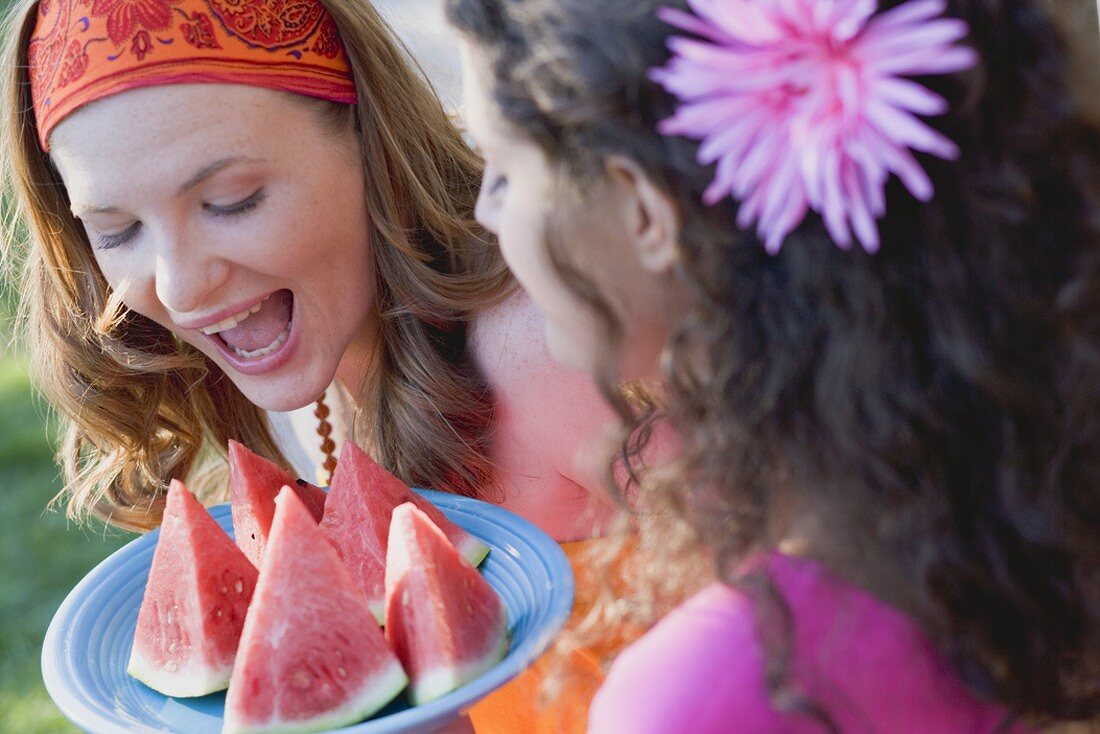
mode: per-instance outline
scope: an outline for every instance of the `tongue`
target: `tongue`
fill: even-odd
[[[291,318],[293,298],[288,290],[280,290],[263,302],[260,310],[231,329],[220,332],[221,338],[230,346],[243,351],[254,351],[270,345],[286,328]]]

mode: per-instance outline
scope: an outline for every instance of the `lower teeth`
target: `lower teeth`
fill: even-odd
[[[289,322],[286,327],[276,338],[270,345],[251,351],[239,349],[235,347],[231,347],[236,354],[242,358],[251,359],[265,356],[274,352],[286,342],[289,336],[291,325]]]

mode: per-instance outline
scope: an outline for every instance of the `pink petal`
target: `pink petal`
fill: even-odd
[[[823,173],[822,151],[820,147],[815,145],[804,146],[801,158],[801,172],[804,188],[809,204],[815,208],[821,207],[824,186],[822,177]]]
[[[881,216],[885,209],[884,189],[890,174],[887,161],[883,155],[882,147],[883,143],[866,128],[861,128],[849,142],[850,154],[854,163],[860,170],[861,176],[865,183],[864,192],[872,213],[876,217]]]
[[[781,18],[788,22],[795,21],[804,15],[805,7],[797,0],[771,0],[774,9]]]
[[[886,203],[884,186],[884,182],[882,183],[868,184],[866,191],[867,200],[873,217],[880,218],[885,214],[886,208]]]
[[[697,139],[707,136],[713,131],[726,129],[730,124],[755,111],[759,106],[750,98],[730,100],[716,97],[684,105],[671,117],[664,120],[658,124],[658,131],[666,135],[683,135]]]
[[[753,109],[746,109],[735,117],[726,127],[705,140],[698,150],[698,161],[704,165],[713,163],[721,157],[726,155],[739,161],[745,148],[752,144],[762,127],[770,121],[771,117],[766,109],[759,106]]]
[[[931,180],[925,171],[906,149],[893,149],[894,157],[889,160],[890,169],[897,175],[904,185],[916,199],[925,202],[931,201],[934,194],[934,188]]]
[[[699,96],[724,90],[745,91],[772,87],[786,81],[792,71],[776,54],[758,50],[738,52],[706,42],[680,37],[671,37],[667,42],[675,56],[666,66],[655,71],[663,86],[679,95]]]
[[[770,255],[776,255],[780,252],[784,239],[788,233],[775,230],[767,230],[762,226],[760,229],[760,234],[765,236],[765,251]]]
[[[947,109],[947,102],[939,95],[932,92],[922,85],[908,79],[890,77],[872,81],[869,85],[868,94],[890,105],[915,113],[925,115],[936,115],[943,114]]]
[[[751,196],[743,200],[739,209],[736,222],[739,228],[746,229],[756,220],[760,205],[762,196],[759,191],[755,191]]]
[[[860,84],[855,72],[845,65],[837,68],[836,81],[836,90],[843,110],[850,113],[858,109],[860,102]]]
[[[678,9],[669,7],[662,7],[657,9],[656,13],[659,19],[670,25],[708,39],[717,43],[727,43],[733,41],[733,37],[724,33],[717,27],[700,19],[696,16]]]
[[[923,25],[877,33],[870,31],[866,33],[857,41],[854,53],[861,58],[869,59],[876,57],[891,56],[925,49],[931,50],[939,46],[948,46],[967,37],[969,33],[967,23],[957,19],[940,19]]]
[[[746,54],[737,51],[728,46],[718,45],[705,41],[686,37],[674,36],[667,40],[667,46],[675,56],[669,66],[670,70],[681,75],[695,75],[704,71],[721,71],[730,68],[740,68],[746,64]]]
[[[711,23],[732,37],[747,43],[764,43],[782,37],[782,29],[774,23],[762,5],[748,0],[688,0],[688,4],[697,15]]]
[[[847,226],[840,175],[840,167],[839,154],[834,150],[829,150],[824,159],[824,204],[822,212],[824,222],[833,240],[843,249],[847,249],[851,243],[851,236]]]
[[[808,211],[807,201],[798,189],[792,189],[785,208],[776,215],[775,231],[782,234],[783,240],[802,223]]]
[[[833,33],[834,38],[839,41],[849,41],[865,28],[868,20],[877,9],[877,0],[851,0],[840,10],[841,16],[836,22]],[[817,3],[815,7],[825,7],[825,3]]]
[[[866,119],[872,123],[885,138],[946,159],[951,159],[957,156],[958,151],[956,146],[944,136],[933,130],[911,114],[907,112],[875,100],[868,100],[865,110]]]
[[[958,46],[947,49],[921,50],[877,60],[874,65],[874,73],[882,75],[890,74],[913,75],[953,73],[972,67],[977,63],[978,57],[974,50],[964,46]]]
[[[741,228],[755,225],[769,252],[776,252],[810,209],[818,212],[835,243],[847,249],[855,238],[868,253],[880,246],[876,219],[886,211],[885,186],[893,173],[918,200],[933,196],[932,182],[911,151],[920,151],[946,159],[958,157],[958,146],[920,118],[946,113],[947,100],[908,77],[958,72],[978,62],[975,51],[958,43],[967,37],[968,27],[961,19],[943,17],[946,0],[910,0],[876,16],[878,0],[687,0],[694,14],[663,7],[659,16],[672,26],[694,33],[698,38],[673,37],[668,42],[672,57],[665,67],[651,71],[650,78],[682,101],[675,114],[658,125],[663,134],[679,134],[701,142],[696,155],[702,165],[716,164],[714,177],[703,196],[709,205],[731,195],[740,202],[736,221]]]
[[[867,252],[875,252],[878,248],[879,244],[877,228],[869,210],[864,194],[857,168],[853,166],[846,166],[842,171],[842,176],[844,195],[847,205],[848,214],[857,238]]]
[[[777,161],[781,154],[780,145],[786,145],[788,140],[785,128],[780,125],[771,125],[763,128],[754,143],[745,156],[734,176],[734,192],[739,196],[744,196],[748,189],[754,185]]]
[[[705,205],[712,206],[733,193],[733,179],[736,174],[736,160],[731,157],[723,157],[718,162],[714,179],[704,191],[702,199]]]
[[[787,208],[787,199],[793,193],[798,193],[797,178],[797,163],[793,156],[788,154],[776,160],[776,167],[771,170],[765,180],[761,182],[761,187],[765,192],[761,218],[763,223],[768,223],[769,228],[774,228],[780,213]]]
[[[881,27],[886,28],[917,23],[940,16],[947,10],[946,0],[912,0],[878,14],[868,24],[868,30]]]
[[[879,187],[883,187],[889,175],[887,167],[878,150],[867,144],[868,135],[862,134],[862,129],[849,140],[846,147],[848,155],[853,164],[860,168],[863,176],[867,181]]]

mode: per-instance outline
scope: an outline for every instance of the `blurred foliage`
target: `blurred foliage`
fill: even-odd
[[[0,620],[0,732],[24,734],[77,731],[52,704],[42,684],[40,668],[41,643],[50,619],[70,589],[100,560],[124,543],[130,537],[118,531],[90,525],[77,527],[67,522],[62,510],[47,511],[48,502],[61,488],[42,406],[34,400],[22,357],[10,351],[0,359],[0,488],[5,496],[5,509],[0,519]]]
[[[55,428],[42,401],[35,399],[22,350],[11,342],[17,291],[12,285],[10,270],[0,281],[0,487],[4,500],[4,510],[0,515],[0,661],[0,734],[41,734],[78,731],[51,702],[42,682],[40,664],[42,641],[51,618],[67,593],[91,568],[130,538],[126,534],[97,525],[75,526],[66,520],[63,509],[49,510],[49,503],[61,487],[51,443]]]

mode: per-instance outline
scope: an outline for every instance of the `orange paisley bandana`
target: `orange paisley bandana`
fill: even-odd
[[[357,100],[348,60],[334,21],[318,0],[40,0],[37,23],[28,48],[28,63],[33,104],[41,147],[48,152],[48,137],[54,126],[70,112],[93,101],[134,88],[175,83],[236,83],[269,88],[350,104]]]

